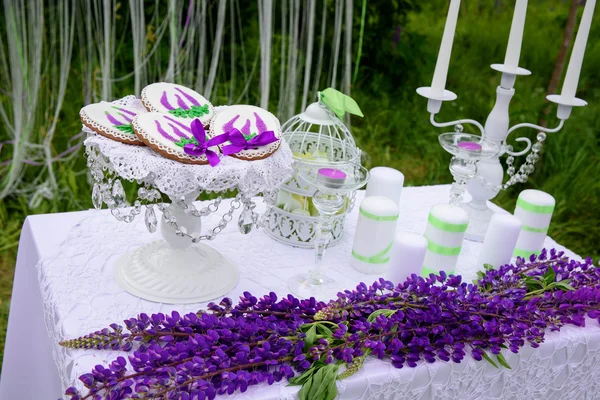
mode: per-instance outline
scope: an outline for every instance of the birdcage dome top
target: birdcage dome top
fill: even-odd
[[[304,112],[293,117],[282,125],[282,134],[292,150],[294,159],[307,163],[315,162],[328,164],[349,161],[360,162],[360,152],[351,133],[344,123],[330,110],[322,102],[316,102],[309,105]]]

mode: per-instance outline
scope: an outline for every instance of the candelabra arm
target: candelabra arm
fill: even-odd
[[[523,123],[515,125],[508,130],[507,136],[514,131],[520,128],[532,128],[542,132],[551,133],[557,132],[563,128],[565,119],[561,119],[557,127],[553,128],[545,128],[541,126],[535,124],[527,123]],[[527,142],[527,147],[523,150],[519,152],[505,151],[511,156],[520,156],[525,154],[531,149],[532,145],[531,141],[525,137],[520,138],[514,139],[519,142]]]
[[[478,127],[480,131],[482,136],[484,135],[485,131],[483,126],[478,122],[474,120],[470,119],[462,119],[454,121],[442,123],[439,123],[435,121],[435,113],[431,113],[430,116],[430,121],[433,126],[438,127],[444,127],[453,126],[461,124],[471,124],[476,126]]]

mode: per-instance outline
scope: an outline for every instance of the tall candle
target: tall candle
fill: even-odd
[[[512,21],[508,44],[504,62],[505,67],[516,70],[518,66],[520,55],[527,8],[527,0],[517,0],[516,3]]]
[[[445,88],[448,70],[451,54],[457,20],[460,7],[460,0],[451,0],[442,39],[431,86],[432,88],[432,94],[438,96],[443,96]]]
[[[595,6],[597,0],[587,0],[585,6],[583,14],[577,34],[568,66],[563,85],[561,95],[569,99],[571,99],[575,97],[583,60],[590,29]]]

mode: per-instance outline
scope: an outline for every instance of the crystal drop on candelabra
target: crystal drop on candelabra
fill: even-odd
[[[242,234],[246,234],[250,233],[253,228],[254,222],[254,220],[253,211],[249,209],[244,209],[241,214],[239,218],[238,223],[239,230]]]
[[[92,200],[93,206],[97,209],[101,209],[103,201],[101,191],[99,186],[96,182],[93,187],[92,196]]]
[[[546,138],[546,134],[542,132],[541,132],[537,134],[537,139],[539,142],[543,142]]]
[[[112,190],[112,196],[114,200],[117,205],[118,206],[125,202],[126,198],[125,192],[123,187],[121,181],[117,179],[114,183]]]
[[[153,233],[156,232],[157,226],[157,220],[153,206],[147,206],[145,214],[145,223],[147,228],[149,232]]]
[[[511,176],[515,173],[515,167],[511,166],[509,167],[508,167],[507,171],[508,175],[512,175]]]
[[[533,152],[538,152],[540,151],[542,147],[541,143],[535,143],[532,147]]]

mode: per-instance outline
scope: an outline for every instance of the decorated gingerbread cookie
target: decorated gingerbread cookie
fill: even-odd
[[[183,122],[171,115],[155,112],[149,112],[138,116],[133,120],[132,125],[134,132],[140,140],[163,156],[176,161],[191,164],[209,164],[214,167],[219,163],[218,146],[229,139],[226,135],[215,137],[210,136],[198,118]]]
[[[222,153],[240,159],[250,161],[263,159],[273,154],[279,147],[281,140],[281,132],[279,120],[271,113],[261,108],[247,105],[234,105],[226,108],[218,112],[210,123],[212,136],[226,134],[229,138],[228,142],[220,146]]]
[[[107,102],[103,102],[88,105],[82,108],[80,112],[80,117],[83,124],[93,131],[101,135],[128,144],[141,145],[145,144],[135,135],[131,125],[132,121],[137,115],[138,111],[130,109],[126,107]]]
[[[199,119],[206,127],[214,115],[213,106],[209,101],[199,94],[191,89],[180,85],[168,83],[155,83],[147,86],[142,90],[141,97],[142,102],[148,111],[153,112],[157,112],[169,114],[175,118],[189,125],[193,119]]]

